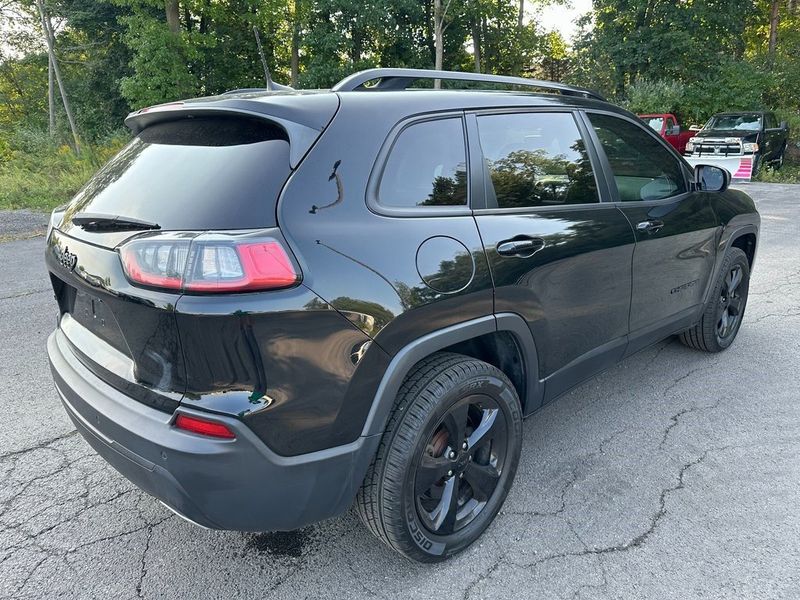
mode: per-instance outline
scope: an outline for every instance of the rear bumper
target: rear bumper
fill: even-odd
[[[100,380],[76,359],[60,329],[48,338],[48,353],[53,377],[65,409],[80,433],[98,453],[123,475],[140,488],[163,502],[180,515],[204,527],[246,531],[291,530],[344,512],[351,504],[378,445],[380,436],[363,437],[350,444],[303,455],[286,457],[275,454],[238,419],[214,415],[215,419],[225,423],[236,435],[235,440],[218,440],[181,431],[171,426],[174,416],[151,408],[128,397]],[[209,416],[205,413],[180,407],[175,412]]]

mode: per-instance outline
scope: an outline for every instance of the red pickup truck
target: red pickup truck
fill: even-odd
[[[676,117],[672,114],[652,114],[638,115],[641,119],[672,145],[679,153],[684,154],[687,142],[695,133],[691,131],[682,131],[679,123]]]

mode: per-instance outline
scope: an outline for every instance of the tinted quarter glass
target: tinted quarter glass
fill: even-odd
[[[463,206],[467,204],[466,152],[462,121],[459,117],[414,123],[400,133],[390,152],[380,182],[378,195],[379,203],[387,207],[406,208],[421,206]]]
[[[688,191],[681,164],[660,142],[641,127],[620,118],[598,114],[589,114],[589,118],[598,137],[611,166],[621,201],[656,200],[673,196]]]
[[[283,130],[263,120],[232,118],[195,118],[153,125],[144,130],[97,173],[75,197],[68,208],[67,218],[80,212],[122,216],[159,224],[162,230],[199,229],[238,229],[275,226],[275,207],[279,193],[290,172],[289,159],[289,144]]]
[[[480,141],[489,174],[487,207],[509,208],[592,203],[599,201],[594,174],[582,139],[574,119],[570,113],[520,113],[479,116],[478,121]]]

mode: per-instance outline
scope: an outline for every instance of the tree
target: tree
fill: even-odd
[[[165,11],[166,21],[171,32],[177,34],[180,30],[180,23],[179,0],[165,0]]]
[[[447,27],[445,23],[445,18],[453,0],[434,0],[434,19],[435,41],[435,47],[436,51],[434,68],[440,71],[443,67],[443,55],[444,49],[443,34]],[[438,80],[436,87],[439,87]]]
[[[48,50],[48,68],[52,68],[53,73],[58,84],[59,90],[74,142],[74,146],[76,153],[80,154],[81,147],[76,125],[69,101],[68,94],[63,82],[58,62],[55,56],[55,52],[54,47],[55,39],[49,15],[46,11],[42,0],[35,0],[40,17],[42,26],[42,31]]]
[[[137,10],[132,14],[122,19],[127,28],[123,38],[133,55],[130,63],[132,74],[122,78],[120,90],[132,107],[142,107],[196,95],[200,87],[197,74],[190,70],[190,62],[197,57],[196,48],[189,42],[189,37],[179,32],[173,32],[167,22],[153,17],[145,11]]]
[[[744,33],[747,21],[756,9],[755,0],[700,0],[690,3],[675,3],[662,0],[595,0],[590,18],[592,27],[586,22],[581,36],[575,47],[577,56],[583,61],[582,70],[588,72],[595,70],[608,74],[613,88],[604,91],[623,98],[627,86],[639,78],[689,80],[707,71],[708,67],[730,58],[741,60],[745,52]]]

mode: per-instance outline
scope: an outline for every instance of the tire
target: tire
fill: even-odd
[[[782,148],[778,157],[773,163],[773,170],[780,170],[783,166],[786,148],[785,144]]]
[[[691,348],[708,352],[719,352],[726,349],[733,343],[743,320],[748,296],[750,272],[748,258],[741,249],[733,247],[726,252],[720,272],[700,321],[692,328],[680,334],[680,341]],[[740,276],[737,284],[737,271]]]
[[[437,353],[418,363],[403,383],[375,458],[368,471],[356,500],[356,509],[361,519],[376,537],[404,556],[419,562],[439,562],[463,550],[480,536],[499,511],[512,484],[519,460],[522,435],[521,405],[515,389],[504,373],[487,363],[459,354]]]
[[[763,161],[761,155],[755,155],[753,158],[753,165],[751,175],[751,179],[755,179],[760,172]]]

